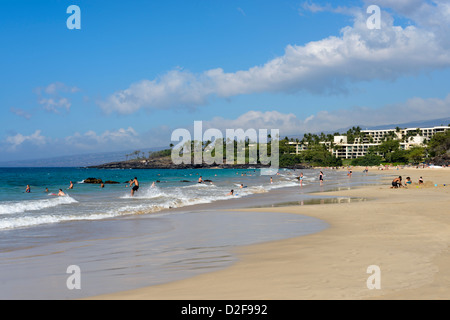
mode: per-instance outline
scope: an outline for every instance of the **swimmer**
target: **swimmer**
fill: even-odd
[[[232,196],[234,194],[234,190],[233,189],[226,195]]]
[[[60,196],[65,196],[66,194],[61,190],[63,189],[59,189],[59,191],[57,195]]]
[[[68,189],[73,189],[73,183],[74,182],[70,181],[70,185]]]
[[[30,193],[31,191],[30,187],[28,184],[25,191],[26,193]]]

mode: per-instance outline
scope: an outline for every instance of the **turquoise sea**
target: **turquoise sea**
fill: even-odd
[[[269,207],[287,204],[292,205],[307,204],[313,191],[324,191],[376,183],[377,177],[355,172],[349,179],[344,171],[324,170],[325,180],[323,185],[319,184],[319,169],[302,170],[304,176],[302,189],[297,178],[301,171],[281,170],[272,176],[262,175],[258,169],[237,170],[223,169],[161,170],[108,170],[77,168],[1,168],[0,175],[0,299],[72,299],[136,288],[172,281],[223,268],[237,260],[232,252],[234,247],[310,234],[327,228],[327,224],[320,220],[301,215],[283,214],[272,212],[252,212],[238,211],[243,208]],[[80,268],[82,276],[81,290],[69,290],[66,284],[68,267],[74,265]],[[97,184],[83,183],[87,177],[115,181],[119,184],[106,184],[103,189]],[[140,188],[132,198],[127,182],[135,177],[139,178]],[[61,188],[67,196],[53,196]],[[198,183],[199,177],[210,182]],[[28,184],[31,189],[30,193],[24,192]],[[75,186],[68,190],[71,180]],[[300,210],[308,212],[307,205]],[[228,195],[232,188],[235,194]]]
[[[45,224],[76,220],[96,220],[126,215],[154,213],[164,209],[181,207],[194,204],[207,203],[230,198],[227,194],[234,188],[234,198],[267,191],[271,189],[294,185],[298,183],[291,172],[275,177],[272,184],[269,176],[261,176],[259,170],[200,169],[186,170],[111,170],[76,168],[2,168],[0,172],[0,230],[30,227]],[[132,198],[126,182],[136,177],[140,183],[140,188]],[[97,184],[83,183],[86,178],[98,178],[104,181],[116,181],[120,184],[105,184],[104,189]],[[63,197],[53,196],[61,190],[67,195]],[[198,183],[199,177],[212,182]],[[25,192],[27,184],[31,189],[30,193]],[[71,180],[74,187],[68,190]],[[245,188],[239,188],[242,183]]]

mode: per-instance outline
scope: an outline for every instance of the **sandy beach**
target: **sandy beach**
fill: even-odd
[[[365,198],[369,201],[318,205],[249,209],[244,210],[263,212],[267,211],[300,214],[321,219],[331,225],[328,229],[311,235],[243,247],[239,247],[236,251],[239,261],[226,269],[196,276],[183,280],[134,290],[93,297],[93,299],[160,299],[164,300],[193,299],[284,299],[288,300],[307,299],[450,299],[450,257],[449,253],[450,235],[450,169],[407,169],[380,171],[370,168],[370,173],[389,175],[383,186],[367,186],[325,193],[337,196]],[[368,289],[367,280],[373,274],[368,272],[368,266],[378,266],[380,271],[380,289]],[[390,189],[390,182],[398,175],[411,177],[414,184],[408,188]],[[419,187],[415,184],[421,175],[426,183]]]

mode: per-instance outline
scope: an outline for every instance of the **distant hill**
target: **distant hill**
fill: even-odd
[[[431,120],[416,121],[412,122],[396,124],[380,125],[376,126],[372,126],[358,125],[364,130],[378,130],[395,129],[396,127],[405,128],[417,128],[422,127],[420,128],[439,126],[448,126],[450,123],[450,117],[446,117],[448,118],[443,118]],[[348,128],[337,130],[337,132],[343,133],[352,127],[348,127]]]
[[[121,151],[102,153],[95,153],[57,157],[40,159],[0,162],[0,167],[83,167],[96,166],[109,163],[127,161],[127,155],[132,153],[135,150]],[[358,125],[364,130],[379,130],[397,128],[395,127],[406,128],[431,127],[440,125],[447,126],[450,122],[450,117],[431,120],[418,121],[406,123],[372,126]],[[168,149],[165,147],[154,147],[140,150],[148,155],[148,152],[153,152]],[[353,126],[337,130],[327,131],[323,133],[327,134],[337,132],[344,133]],[[299,135],[291,135],[287,138],[296,138],[301,139],[303,134]],[[320,133],[318,132],[310,132],[313,133]]]
[[[133,153],[133,151],[123,151],[100,153],[81,154],[79,155],[64,156],[49,158],[26,160],[0,162],[0,167],[81,167],[94,166],[106,163],[121,161],[127,160],[127,155]],[[164,147],[157,147],[153,148],[142,149],[140,150],[148,155],[148,152],[153,152],[165,149]]]

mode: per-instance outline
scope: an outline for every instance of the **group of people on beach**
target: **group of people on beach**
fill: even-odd
[[[402,176],[398,176],[397,178],[393,179],[391,188],[394,188],[407,187],[411,185],[412,185],[412,181],[410,177],[407,177],[405,182],[406,183],[402,184]],[[423,179],[421,176],[418,181],[419,186],[420,185],[424,183]]]
[[[323,185],[324,179],[324,175],[323,171],[320,171],[319,174],[319,184],[322,185]],[[302,171],[299,176],[297,178],[298,182],[299,180],[300,186],[301,187],[303,187],[303,182],[304,176]]]

